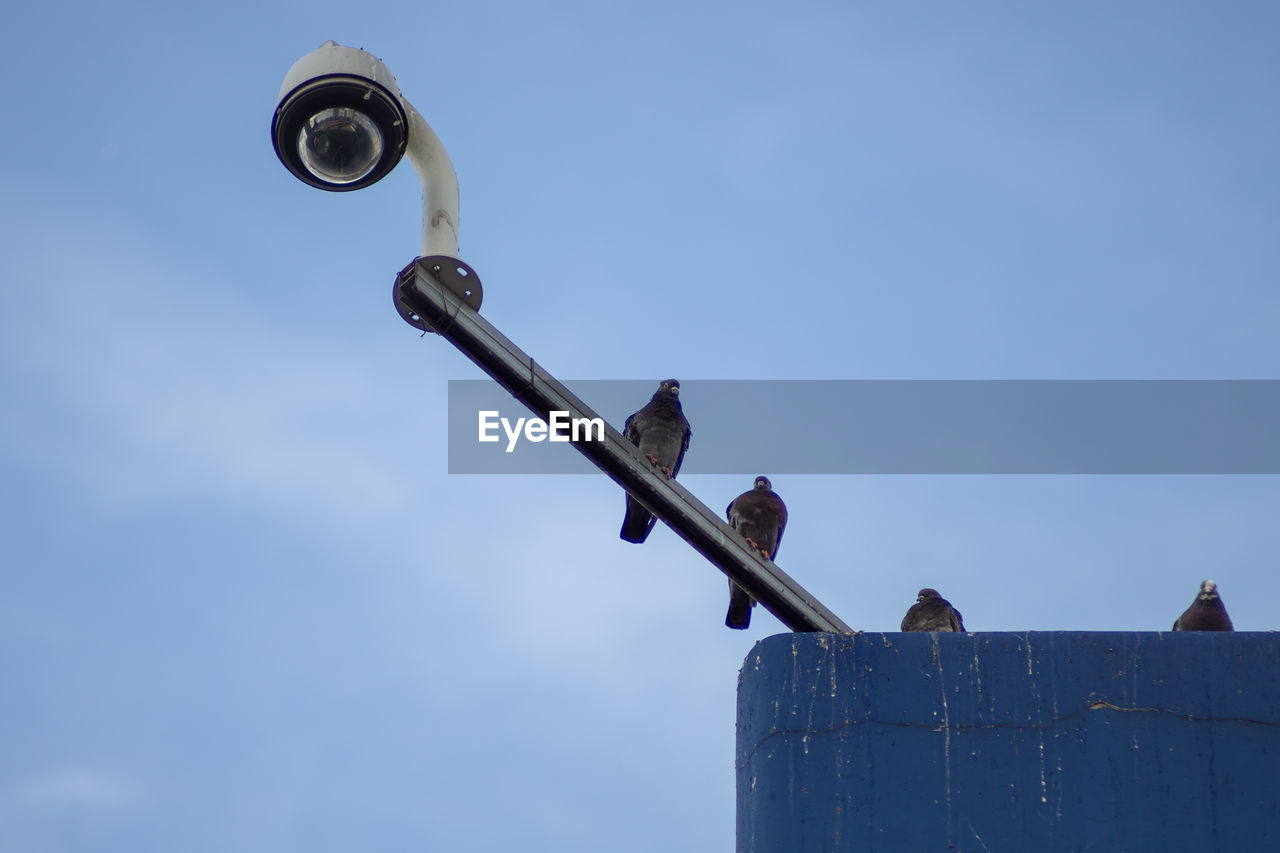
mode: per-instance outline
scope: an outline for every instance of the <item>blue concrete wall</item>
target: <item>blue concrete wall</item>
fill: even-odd
[[[791,635],[768,637],[751,651],[740,674],[737,746],[737,849],[746,853],[793,853],[843,851],[1038,853],[1052,851],[1280,851],[1280,635],[1273,633],[1034,633]]]

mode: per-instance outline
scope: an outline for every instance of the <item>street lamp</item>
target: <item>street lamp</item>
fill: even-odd
[[[405,153],[414,165],[423,187],[422,254],[398,273],[393,286],[393,298],[399,314],[415,328],[439,333],[536,414],[546,420],[552,411],[566,412],[572,418],[603,419],[477,313],[483,294],[475,272],[457,257],[458,195],[457,177],[444,147],[424,119],[402,95],[388,67],[367,52],[329,41],[294,64],[284,79],[271,128],[275,150],[285,167],[302,181],[320,189],[341,192],[367,187],[385,176]],[[764,561],[728,524],[674,480],[661,475],[618,430],[606,425],[604,441],[574,441],[572,445],[792,630],[852,633],[849,627],[773,563]]]
[[[445,148],[427,122],[399,90],[393,74],[382,61],[363,50],[340,45],[331,40],[297,61],[285,75],[271,129],[276,154],[291,173],[312,187],[335,192],[353,191],[377,183],[407,154],[422,184],[423,212],[420,264],[469,306],[478,311],[484,295],[478,275],[458,256],[459,192],[455,170]],[[400,300],[397,286],[392,299],[405,321],[427,332],[435,329]]]

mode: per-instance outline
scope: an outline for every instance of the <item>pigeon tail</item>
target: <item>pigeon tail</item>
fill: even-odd
[[[728,628],[743,630],[749,628],[751,616],[751,609],[755,603],[749,594],[741,587],[730,581],[731,593],[728,611],[725,624]]]
[[[645,542],[656,522],[656,517],[635,500],[628,495],[626,499],[626,512],[620,532],[620,538],[625,541],[638,544]]]

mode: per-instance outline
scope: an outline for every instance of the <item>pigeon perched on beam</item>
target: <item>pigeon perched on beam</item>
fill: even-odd
[[[729,524],[745,538],[748,544],[766,559],[775,559],[787,521],[787,509],[781,498],[773,491],[771,481],[763,475],[755,479],[753,489],[738,496],[727,506],[726,513]],[[746,590],[730,579],[730,599],[726,622],[727,627],[744,630],[749,627],[752,606],[756,603]]]
[[[961,614],[934,589],[926,588],[918,592],[917,603],[909,608],[901,623],[901,632],[964,632],[964,628]]]
[[[680,383],[673,378],[662,382],[648,403],[625,420],[623,436],[636,445],[649,462],[670,478],[674,478],[678,472],[690,442],[691,428],[683,413],[679,397]],[[627,492],[626,497],[626,511],[620,534],[621,539],[634,543],[644,543],[656,522],[656,518]]]
[[[1194,601],[1173,624],[1173,631],[1234,631],[1234,627],[1217,590],[1217,584],[1212,580],[1204,580]]]

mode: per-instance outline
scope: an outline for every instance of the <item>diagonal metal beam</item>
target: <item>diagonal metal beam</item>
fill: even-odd
[[[572,442],[579,451],[729,577],[749,591],[767,609],[792,631],[853,633],[852,629],[773,563],[763,560],[729,525],[675,480],[670,480],[655,471],[632,444],[606,422],[604,441]],[[398,274],[395,287],[397,300],[444,337],[539,417],[548,419],[552,411],[568,412],[571,419],[601,417],[476,312],[438,278],[436,266],[421,257]]]

